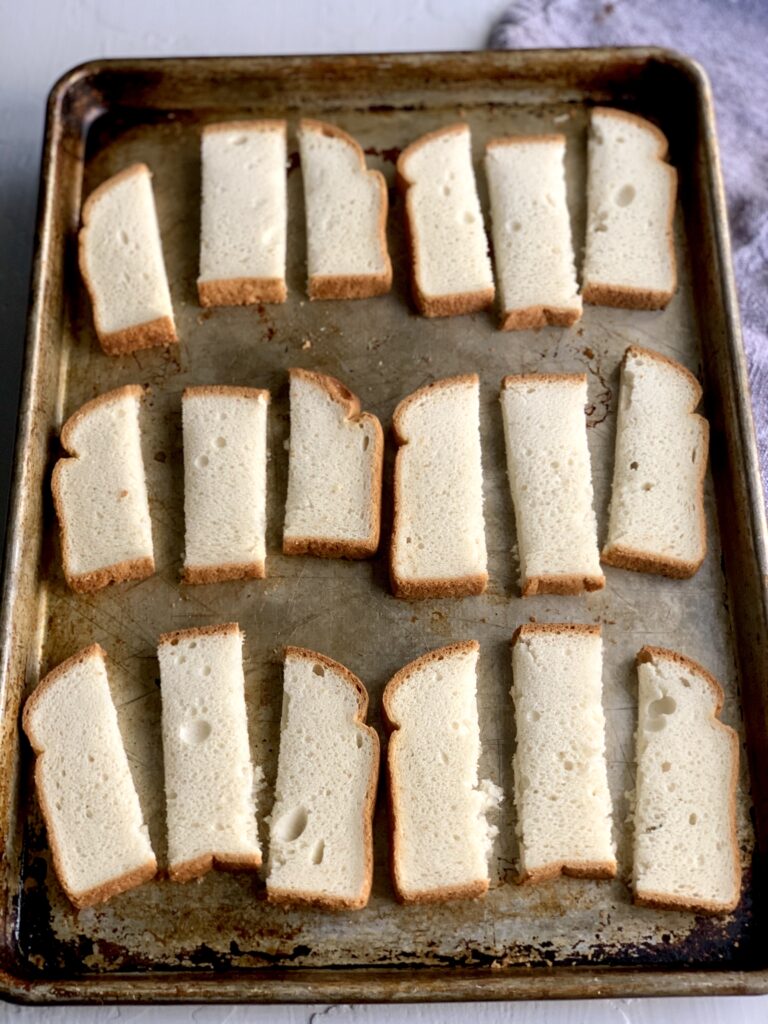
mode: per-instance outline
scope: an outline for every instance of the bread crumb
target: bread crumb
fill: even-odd
[[[303,343],[302,344],[302,350],[307,350],[311,348],[312,347],[312,343],[310,339],[304,339]]]

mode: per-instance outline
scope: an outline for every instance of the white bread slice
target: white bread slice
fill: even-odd
[[[96,332],[103,350],[109,354],[126,354],[140,349],[177,342],[177,338],[163,256],[149,168],[142,164],[135,164],[108,179],[89,195],[82,208],[82,225],[79,235],[79,262],[82,275],[91,299]]]
[[[612,815],[605,752],[605,722],[602,704],[602,646],[600,626],[557,624],[538,624],[519,627],[512,642],[513,689],[517,735],[514,770],[517,831],[520,842],[520,881],[538,882],[563,874],[577,877],[610,878],[616,874],[616,862],[611,833]]]
[[[356,909],[367,905],[371,887],[373,866],[372,825],[379,766],[379,740],[376,731],[364,723],[369,699],[362,682],[341,664],[310,650],[287,646],[284,664],[284,687],[279,756],[274,805],[270,817],[270,844],[267,895],[270,902],[307,904],[332,909]]]
[[[582,304],[576,277],[564,172],[565,138],[562,134],[497,138],[486,145],[485,166],[490,195],[494,262],[501,301],[501,330],[516,330],[542,327],[546,325],[570,326],[582,317]]]
[[[152,536],[139,427],[139,409],[143,391],[139,385],[129,385],[101,395],[85,404],[65,422],[60,435],[61,445],[72,457],[59,459],[52,473],[52,492],[60,527],[63,569],[68,585],[77,592],[93,592],[113,582],[142,579],[154,573]]]
[[[359,399],[335,378],[316,372],[293,368],[289,371],[291,432],[283,549],[285,554],[312,554],[324,557],[364,558],[375,554],[379,542],[384,438],[379,419],[368,413],[361,413]]]
[[[398,181],[405,194],[406,223],[411,252],[411,271],[414,301],[425,316],[448,316],[473,312],[491,306],[495,295],[492,270],[472,162],[470,128],[465,124],[456,124],[427,134],[403,150],[397,162]]]
[[[161,635],[158,646],[161,682],[163,750],[167,815],[169,876],[172,880],[183,882],[203,876],[213,868],[256,870],[262,863],[256,823],[256,795],[261,783],[261,771],[252,766],[247,727],[242,656],[243,635],[235,622],[217,626],[193,628]]]
[[[666,138],[660,130],[644,119],[618,109],[596,108],[591,113],[588,147],[587,221],[582,293],[585,303],[640,309],[660,309],[666,306],[676,290],[677,280],[673,224],[677,187],[676,170],[665,162],[668,147]]]
[[[476,373],[440,380],[411,394],[399,403],[393,415],[393,430],[398,446],[394,475],[394,519],[390,558],[390,578],[395,596],[406,598],[455,597],[484,593],[488,580],[483,511],[482,474],[479,423],[479,379]]]
[[[363,298],[388,293],[392,282],[392,269],[387,247],[386,230],[388,195],[385,179],[380,172],[367,169],[364,152],[355,140],[336,126],[309,119],[301,119],[298,130],[306,215],[308,274],[308,292],[310,299],[342,299]]]
[[[182,401],[185,491],[185,554],[183,582],[200,584],[237,579],[265,577],[266,480],[268,391],[241,387],[219,386],[201,386],[184,389]]]
[[[35,767],[35,780],[38,797],[45,821],[55,870],[65,894],[77,908],[89,907],[133,888],[154,877],[157,865],[125,752],[110,691],[103,648],[96,644],[83,649],[53,670],[39,684],[24,706],[23,727],[37,757]]]
[[[501,394],[509,480],[515,512],[523,596],[546,593],[573,594],[601,589],[606,581],[600,567],[585,414],[587,395],[586,375],[530,374],[503,378]]]
[[[718,719],[723,705],[723,691],[715,679],[697,663],[674,651],[645,646],[637,655],[639,698],[636,789],[634,797],[634,840],[633,885],[635,903],[647,906],[715,913],[734,910],[740,899],[741,871],[736,829],[736,797],[739,757],[738,735]]]
[[[485,817],[502,801],[501,790],[488,780],[478,782],[478,762],[481,749],[476,698],[476,668],[480,646],[474,641],[464,641],[435,650],[406,665],[387,683],[381,703],[391,732],[387,755],[391,825],[393,882],[400,902],[419,903],[481,896],[489,887],[488,861],[497,830]]]
[[[287,171],[286,122],[279,120],[256,120],[210,124],[203,129],[201,142],[202,186],[200,264],[197,286],[201,306],[247,305],[262,302],[284,302],[287,297],[285,274],[287,221]]]
[[[703,394],[696,378],[680,364],[656,352],[632,346],[627,349],[622,363],[612,492],[607,539],[601,555],[603,563],[631,570],[657,573],[676,578],[689,578],[700,568],[706,553],[706,526],[703,491],[708,456],[709,426],[706,420],[694,412]]]

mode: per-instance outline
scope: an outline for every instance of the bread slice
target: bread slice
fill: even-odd
[[[476,669],[480,645],[474,641],[464,641],[435,650],[406,665],[387,683],[381,704],[391,733],[387,754],[392,844],[392,871],[397,898],[403,903],[419,903],[482,896],[490,886],[488,861],[497,829],[488,823],[487,816],[502,800],[501,790],[488,780],[478,782],[478,762],[481,748],[476,699]]]
[[[183,882],[203,876],[213,868],[256,870],[262,862],[256,823],[256,795],[261,784],[261,771],[252,766],[247,727],[242,656],[243,635],[235,622],[216,626],[195,628],[163,634],[157,643],[161,682],[163,747],[167,815],[169,876],[172,880]]]
[[[605,582],[600,566],[585,415],[587,396],[587,375],[530,374],[503,378],[501,393],[509,480],[515,512],[523,596],[546,593],[573,594],[601,589]]]
[[[709,429],[706,419],[694,413],[703,393],[694,376],[680,364],[656,352],[632,346],[627,349],[622,363],[612,492],[607,539],[601,555],[603,563],[631,570],[657,573],[676,578],[689,578],[700,568],[706,553],[706,526],[703,491],[708,455]]]
[[[714,913],[732,911],[740,900],[741,872],[736,829],[736,795],[740,746],[736,733],[718,719],[723,705],[723,691],[715,679],[697,663],[674,651],[646,646],[638,654],[639,708],[636,742],[637,775],[634,802],[634,839],[633,886],[635,902],[646,906]]]
[[[414,299],[420,311],[427,316],[448,316],[473,312],[490,306],[495,298],[493,276],[472,163],[470,128],[465,124],[456,124],[424,135],[402,151],[397,163],[398,182],[405,195],[406,222],[411,252],[411,271]]]
[[[485,166],[490,195],[494,260],[500,297],[501,330],[516,330],[542,327],[546,325],[570,326],[582,317],[582,304],[576,277],[564,172],[565,138],[562,134],[497,138],[486,145]]]
[[[458,597],[483,593],[488,581],[483,512],[482,475],[479,423],[479,379],[476,373],[440,380],[413,393],[398,404],[393,417],[393,430],[398,446],[394,475],[394,520],[390,559],[390,577],[395,596],[405,598]]]
[[[610,878],[616,874],[616,862],[611,833],[612,815],[605,754],[605,722],[602,704],[602,646],[600,626],[560,624],[538,624],[519,627],[512,642],[513,689],[517,734],[514,769],[517,832],[520,843],[520,881],[539,882],[563,874],[577,877]]]
[[[289,646],[285,649],[284,684],[279,756],[274,805],[271,814],[267,895],[270,902],[307,904],[332,909],[357,909],[366,905],[370,893],[373,867],[372,824],[379,765],[379,740],[375,730],[364,724],[369,698],[361,681],[342,665],[311,650]]]
[[[298,128],[306,215],[308,264],[308,291],[310,299],[351,299],[382,295],[391,289],[392,269],[387,247],[386,230],[388,195],[385,179],[380,172],[367,169],[363,150],[353,138],[336,126],[309,119],[302,119]]]
[[[591,115],[588,147],[587,222],[582,291],[584,301],[593,304],[639,309],[662,309],[668,304],[677,287],[673,224],[677,189],[676,170],[665,162],[668,148],[666,138],[660,130],[644,119],[617,109],[595,108]]]
[[[91,299],[97,336],[104,351],[109,354],[121,355],[154,346],[171,344],[177,341],[173,312],[164,263],[149,168],[142,164],[135,164],[108,179],[90,194],[82,208],[82,225],[79,235],[79,262],[82,276]]]
[[[211,124],[203,129],[201,142],[202,186],[200,265],[197,285],[200,304],[204,306],[246,305],[261,302],[284,302],[286,298],[287,169],[286,122],[281,120],[254,120]]]
[[[139,409],[143,391],[139,385],[129,385],[101,395],[85,404],[65,422],[61,432],[61,444],[71,457],[60,459],[55,465],[52,476],[53,499],[59,521],[64,575],[70,587],[77,592],[93,592],[113,582],[142,579],[154,573],[153,545],[139,426]]]
[[[225,580],[265,577],[266,480],[268,391],[242,387],[202,386],[185,389],[182,400],[184,453],[186,545],[183,578],[186,583],[210,583]]]
[[[335,378],[320,373],[295,368],[290,370],[290,405],[291,427],[288,480],[283,547],[285,554],[311,554],[327,557],[365,558],[375,554],[379,542],[384,441],[379,419],[368,413],[361,413],[359,399]]]
[[[23,728],[35,752],[35,782],[57,876],[68,899],[79,909],[103,902],[154,877],[157,865],[122,741],[115,708],[111,698],[103,649],[96,643],[84,649],[55,668],[39,684],[24,706]]]

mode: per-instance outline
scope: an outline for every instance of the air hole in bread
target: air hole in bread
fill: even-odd
[[[212,670],[210,665],[205,665],[203,671],[203,675],[207,677],[208,676],[210,676]]]
[[[514,232],[518,232],[522,230],[522,223],[518,221],[514,221],[512,225],[512,229]]]
[[[197,458],[196,462],[197,468],[203,468],[207,467],[209,463],[209,459],[207,455],[203,454]]]
[[[358,733],[356,736],[356,745],[359,750],[363,747],[363,738],[362,734]]]
[[[697,455],[697,448],[694,448],[691,453],[691,463],[695,463]]]
[[[690,680],[686,677],[681,676],[680,679],[682,686],[686,688],[690,688],[691,682],[690,684]]]
[[[274,831],[278,838],[286,842],[292,842],[299,838],[305,830],[308,822],[308,813],[305,808],[301,807],[289,811],[278,821],[274,828]]]
[[[464,223],[469,224],[473,224],[475,221],[475,215],[470,211],[465,211],[463,218]]]
[[[574,768],[574,763],[570,760],[565,760],[563,764],[564,771],[572,771]]]
[[[315,663],[313,666],[313,670],[314,674],[321,677],[325,676],[325,670],[323,666],[319,663]]]
[[[633,202],[636,195],[636,189],[630,184],[625,184],[617,193],[615,199],[616,206],[627,207]]]
[[[451,190],[450,186],[446,185],[444,185],[442,189],[442,193],[444,196],[448,196],[451,194]]]
[[[638,462],[637,461],[633,461],[630,465],[630,469],[635,470],[637,470],[638,466]]]
[[[222,448],[226,447],[227,443],[226,439],[222,436],[218,436],[215,441],[215,443],[218,448]]]
[[[666,694],[649,705],[649,712],[652,717],[664,716],[672,714],[676,709],[676,703],[674,699]]]
[[[449,758],[448,754],[444,751],[441,751],[441,760],[444,765],[448,765],[449,763]]]
[[[689,824],[693,826],[694,825],[696,824],[698,819],[696,814],[692,812],[689,816]]]
[[[368,449],[370,441],[368,435],[364,435],[362,443],[362,447],[364,451]]]
[[[325,844],[323,839],[316,842],[312,852],[311,860],[314,865],[319,865],[323,862]]]
[[[181,726],[179,735],[182,742],[190,746],[198,745],[208,739],[211,733],[211,726],[208,722],[201,719],[196,719]]]
[[[647,482],[643,484],[643,488],[642,489],[647,492],[653,489],[653,484],[649,482]]]
[[[121,230],[119,233],[119,239],[123,245],[128,245],[130,241],[129,236],[125,230]]]
[[[666,761],[662,763],[661,767],[661,771],[664,773],[670,772],[671,768],[671,763],[667,761]]]

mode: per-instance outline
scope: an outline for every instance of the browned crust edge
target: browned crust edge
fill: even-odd
[[[306,905],[330,910],[361,909],[367,905],[370,895],[373,873],[373,819],[378,781],[380,757],[380,743],[378,734],[374,728],[366,724],[365,720],[368,708],[368,693],[361,680],[342,664],[327,656],[309,649],[289,645],[284,648],[284,662],[290,659],[318,662],[341,676],[350,686],[355,693],[358,703],[358,711],[354,719],[355,724],[369,734],[373,744],[371,772],[363,806],[365,859],[365,877],[359,894],[352,898],[330,896],[303,890],[288,890],[270,887],[267,880],[267,898],[270,903],[288,905]]]
[[[404,434],[403,417],[409,406],[430,392],[439,389],[468,384],[479,388],[479,377],[475,372],[442,379],[420,388],[399,402],[393,413],[392,430],[398,449],[395,458],[393,491],[394,495],[394,509],[392,533],[389,554],[389,572],[392,591],[396,598],[415,600],[431,598],[477,596],[485,592],[488,581],[488,572],[473,574],[462,577],[444,579],[436,578],[411,579],[400,576],[395,569],[394,556],[400,530],[399,515],[403,500],[401,478],[401,449],[409,443]]]
[[[185,387],[182,396],[182,401],[191,398],[210,396],[232,397],[256,400],[264,399],[269,403],[271,399],[269,390],[236,385],[198,385]]]
[[[727,736],[731,749],[731,774],[729,782],[730,799],[729,804],[730,836],[733,864],[734,899],[726,902],[703,900],[693,900],[673,894],[667,894],[650,891],[639,891],[633,886],[633,902],[637,905],[660,909],[682,909],[708,914],[726,913],[735,910],[741,899],[741,886],[742,876],[737,825],[737,796],[740,748],[738,735],[734,729],[721,721],[719,717],[724,703],[724,691],[718,680],[707,670],[696,661],[672,649],[646,645],[636,654],[636,666],[659,659],[668,660],[701,678],[711,690],[714,700],[714,705],[710,719],[714,727]]]
[[[200,637],[220,635],[222,636],[235,634],[244,639],[244,635],[237,621],[212,625],[194,627],[162,633],[159,637],[157,642],[158,648],[162,645],[176,646],[181,641]]]
[[[360,170],[372,181],[376,182],[379,194],[378,240],[380,253],[384,259],[385,269],[379,274],[343,275],[309,275],[308,292],[310,300],[358,299],[378,296],[389,292],[392,284],[392,266],[387,243],[386,228],[389,206],[388,191],[386,181],[382,173],[368,168],[363,149],[353,137],[335,125],[312,119],[302,118],[299,123],[299,133],[314,132],[343,141],[351,148],[358,158]]]
[[[184,566],[181,575],[181,583],[188,585],[203,585],[236,580],[261,579],[266,578],[266,568],[264,560],[247,563],[221,563],[214,565],[200,565]]]
[[[529,330],[549,326],[570,327],[582,318],[582,310],[578,308],[558,307],[543,305],[539,305],[518,309],[502,310],[499,329],[503,331]]]
[[[92,213],[99,200],[116,184],[131,177],[146,175],[151,180],[152,174],[145,163],[136,163],[124,169],[103,182],[89,194],[82,207],[81,220],[82,224],[78,236],[78,261],[80,271],[91,301],[95,331],[103,351],[111,355],[121,355],[152,347],[169,345],[178,342],[173,316],[164,316],[114,332],[106,332],[102,329],[95,300],[95,294],[87,265],[86,248],[89,224]]]
[[[531,373],[529,374],[518,374],[506,375],[501,382],[501,389],[506,390],[516,385],[551,383],[568,383],[579,385],[587,383],[587,374],[551,373]]]
[[[641,127],[654,137],[658,147],[656,156],[660,164],[667,169],[670,191],[666,236],[671,258],[672,286],[668,291],[642,288],[636,286],[611,284],[606,282],[589,281],[584,277],[582,284],[582,298],[585,303],[612,307],[645,310],[659,310],[665,308],[678,288],[678,273],[674,242],[674,218],[676,205],[678,176],[676,169],[666,162],[668,151],[668,140],[659,128],[644,118],[616,108],[595,107],[590,117],[590,123],[595,114],[623,119]]]
[[[52,496],[60,530],[63,574],[68,585],[75,593],[93,593],[112,583],[146,579],[155,572],[154,556],[126,560],[79,574],[73,573],[70,569],[68,558],[67,528],[60,483],[60,476],[64,464],[79,457],[72,441],[72,433],[78,423],[99,406],[131,396],[139,402],[144,394],[141,386],[135,384],[124,386],[102,394],[87,402],[67,419],[60,430],[60,442],[69,455],[58,460],[52,472],[51,483]]]
[[[287,299],[287,288],[285,278],[267,278],[239,277],[239,278],[205,280],[198,278],[197,287],[199,303],[203,307],[240,306],[256,304],[260,302],[271,303],[284,303]]]
[[[482,311],[492,305],[495,298],[495,287],[493,283],[487,288],[476,291],[438,296],[427,295],[421,288],[418,279],[418,243],[413,228],[412,194],[411,187],[414,183],[407,175],[405,165],[416,150],[440,137],[471,133],[466,123],[457,123],[426,133],[405,148],[399,155],[396,166],[397,184],[404,198],[406,234],[410,256],[410,273],[413,297],[420,312],[427,317],[437,317],[461,315]]]
[[[592,592],[605,588],[605,578],[602,573],[598,575],[592,574],[544,574],[526,577],[521,588],[522,596],[524,597],[548,594],[565,595],[574,595],[586,592]]]
[[[413,660],[401,668],[387,683],[382,694],[382,711],[384,723],[390,735],[387,750],[387,785],[390,826],[390,852],[391,874],[397,900],[401,903],[418,904],[479,897],[486,893],[489,887],[489,879],[479,879],[464,885],[446,886],[431,890],[408,891],[403,889],[398,872],[399,850],[402,843],[402,834],[397,814],[398,794],[397,774],[395,769],[396,737],[400,726],[393,712],[392,703],[395,692],[414,672],[434,662],[443,660],[455,654],[479,653],[480,645],[476,640],[456,642],[428,652]]]
[[[530,871],[521,872],[517,879],[519,884],[533,885],[563,876],[578,878],[605,879],[615,878],[617,871],[617,864],[616,859],[602,861],[559,861],[548,864]]]
[[[518,627],[513,634],[510,646],[515,646],[520,639],[539,634],[590,635],[595,636],[601,636],[601,626],[597,624],[567,623],[526,623]]]
[[[362,412],[359,398],[335,377],[315,371],[295,367],[289,369],[289,378],[295,377],[313,385],[324,392],[341,408],[346,421],[363,422],[371,428],[373,435],[373,449],[371,455],[371,531],[368,537],[359,540],[319,537],[286,537],[284,532],[282,551],[287,555],[310,555],[326,558],[364,559],[375,555],[379,545],[381,526],[381,509],[384,445],[383,431],[378,417],[368,412]]]
[[[98,657],[106,663],[106,652],[97,642],[82,649],[51,670],[41,681],[25,703],[22,716],[22,727],[36,755],[34,774],[37,795],[45,823],[56,876],[67,898],[79,910],[105,902],[114,896],[134,888],[155,877],[157,870],[157,862],[154,856],[144,864],[103,884],[81,892],[75,892],[66,885],[61,868],[61,856],[60,847],[54,832],[49,828],[50,808],[41,783],[41,773],[44,751],[36,735],[33,720],[40,698],[74,666],[83,663],[93,657]]]
[[[169,865],[168,874],[171,881],[179,883],[184,883],[201,878],[214,869],[229,871],[254,871],[259,869],[262,864],[261,854],[245,854],[207,853],[191,860]]]
[[[201,135],[213,134],[226,131],[238,131],[277,132],[285,137],[287,133],[287,122],[283,119],[241,119],[231,121],[210,123],[205,125],[202,130]]]
[[[693,388],[694,396],[687,412],[698,421],[700,432],[700,442],[706,450],[702,459],[695,501],[698,513],[700,544],[700,555],[698,560],[687,560],[642,551],[617,544],[604,546],[599,557],[603,564],[632,571],[657,574],[676,579],[686,579],[692,577],[702,565],[707,553],[707,538],[706,515],[704,505],[704,487],[709,455],[709,424],[707,419],[695,412],[701,400],[703,393],[700,382],[685,366],[661,353],[638,346],[629,346],[625,351],[621,366],[622,370],[622,387],[624,367],[630,354],[651,359],[668,367],[680,375]]]

